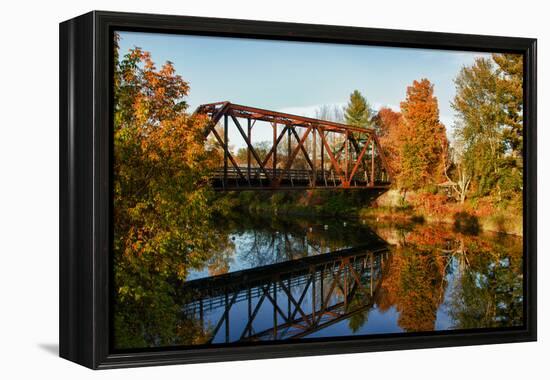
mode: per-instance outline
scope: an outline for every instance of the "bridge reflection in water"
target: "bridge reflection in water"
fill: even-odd
[[[358,314],[367,313],[372,308],[385,263],[388,259],[389,251],[385,242],[379,240],[378,244],[341,250],[338,251],[212,277],[189,281],[184,286],[184,292],[192,298],[182,309],[185,318],[199,321],[205,333],[209,338],[208,343],[220,343],[279,340],[302,338]]]

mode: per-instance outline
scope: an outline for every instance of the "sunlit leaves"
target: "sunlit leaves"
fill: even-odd
[[[442,181],[445,167],[445,161],[448,149],[448,142],[445,127],[439,120],[439,109],[437,99],[434,95],[434,87],[427,78],[420,81],[414,81],[412,85],[408,87],[405,101],[401,102],[401,114],[399,130],[396,143],[399,159],[399,168],[397,178],[399,187],[407,189],[418,189],[431,184],[436,184]]]
[[[452,106],[455,110],[458,121],[455,126],[456,138],[464,147],[461,159],[467,170],[473,174],[473,188],[477,196],[496,195],[500,198],[514,198],[520,193],[522,186],[522,148],[523,70],[522,55],[494,54],[491,59],[479,58],[470,66],[463,67],[455,79],[456,93]]]
[[[376,127],[380,140],[380,144],[383,148],[387,163],[393,175],[398,175],[400,171],[400,155],[399,148],[400,132],[401,114],[386,107],[384,107],[379,110],[374,119],[374,124]]]
[[[222,240],[211,227],[211,209],[209,203],[208,173],[214,156],[205,148],[203,132],[207,122],[204,116],[188,115],[185,99],[189,92],[189,84],[177,73],[172,63],[166,62],[158,70],[149,53],[139,48],[133,48],[117,61],[115,66],[114,147],[114,205],[115,327],[115,343],[118,348],[192,343],[201,333],[193,321],[183,321],[178,318],[177,294],[177,281],[185,280],[190,268],[205,266],[217,249],[216,243]]]

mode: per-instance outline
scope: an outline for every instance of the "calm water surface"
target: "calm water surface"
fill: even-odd
[[[460,234],[445,226],[422,225],[373,227],[364,221],[318,219],[256,219],[239,223],[233,222],[224,227],[230,242],[224,251],[204,267],[192,271],[184,287],[192,299],[182,307],[184,317],[198,322],[206,343],[225,343],[243,341],[294,339],[404,332],[515,326],[522,324],[522,247],[520,238],[487,233],[476,236]]]
[[[177,321],[179,331],[186,330],[173,340],[175,345],[194,345],[311,338],[443,330],[518,326],[522,324],[523,293],[522,284],[522,238],[498,234],[468,235],[454,232],[450,226],[421,224],[400,226],[340,219],[242,218],[219,223],[219,236],[225,241],[204,265],[191,269],[184,283],[178,285],[176,316],[166,314],[166,323]],[[166,346],[152,336],[148,340],[150,346]]]

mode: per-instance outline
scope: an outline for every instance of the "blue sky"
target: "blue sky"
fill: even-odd
[[[123,54],[136,45],[150,52],[158,67],[167,60],[174,63],[177,73],[190,83],[191,88],[188,100],[191,112],[200,104],[227,100],[235,103],[308,116],[314,116],[315,109],[322,105],[345,105],[351,92],[356,89],[360,90],[375,110],[386,105],[397,111],[400,103],[405,97],[406,89],[415,79],[428,78],[435,86],[435,94],[439,100],[440,118],[447,128],[447,132],[450,138],[453,124],[453,112],[450,105],[455,93],[453,80],[462,66],[471,64],[477,56],[490,56],[484,53],[418,49],[278,41],[128,32],[120,32],[120,47]],[[266,128],[265,140],[270,139],[271,133]],[[264,136],[257,136],[260,141]]]

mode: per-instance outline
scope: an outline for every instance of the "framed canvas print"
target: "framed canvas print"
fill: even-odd
[[[95,11],[60,24],[60,356],[91,368],[106,368],[528,341],[536,340],[536,39],[470,35]]]

